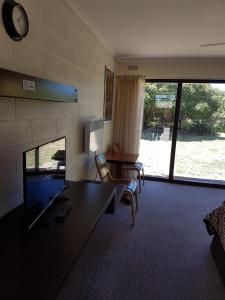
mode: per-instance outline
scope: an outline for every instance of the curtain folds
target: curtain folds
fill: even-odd
[[[120,146],[123,152],[130,153],[139,153],[140,140],[141,136],[143,114],[144,96],[145,76],[127,75],[118,75],[116,78],[116,99],[114,120],[113,143],[118,143]]]

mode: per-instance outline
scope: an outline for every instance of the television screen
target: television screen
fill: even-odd
[[[24,152],[24,198],[25,214],[28,230],[30,229],[43,213],[53,202],[57,196],[61,193],[65,186],[66,160],[66,154],[65,137],[40,146]]]

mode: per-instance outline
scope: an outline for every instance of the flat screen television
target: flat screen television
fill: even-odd
[[[38,146],[23,153],[24,179],[24,203],[25,211],[26,229],[29,231],[32,227],[49,207],[50,207],[65,187],[66,161],[66,142],[65,137],[49,142],[43,145]]]

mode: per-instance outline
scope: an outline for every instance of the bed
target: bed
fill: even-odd
[[[220,275],[223,281],[223,282],[225,286],[225,200],[220,206],[215,209],[205,217],[204,222],[209,235],[214,235],[212,240],[211,247],[211,251],[212,257],[213,257]]]

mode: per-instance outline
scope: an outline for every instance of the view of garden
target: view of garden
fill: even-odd
[[[174,178],[207,181],[225,181],[225,90],[223,84],[198,83],[183,83],[182,90],[178,129],[174,170]],[[140,150],[140,155],[139,160],[143,162],[145,166],[145,174],[153,176],[168,177],[169,171],[170,160],[176,101],[177,83],[146,83],[144,112],[143,121],[143,129]]]

